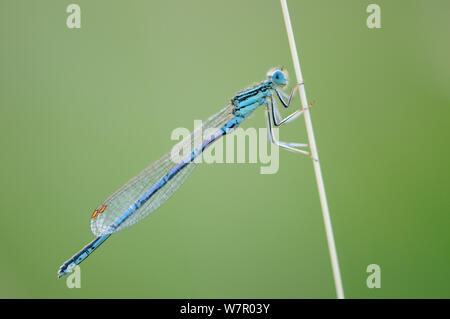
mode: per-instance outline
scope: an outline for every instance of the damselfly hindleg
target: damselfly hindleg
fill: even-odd
[[[268,138],[271,143],[280,147],[286,149],[290,151],[307,155],[311,154],[307,151],[298,148],[303,147],[308,147],[308,144],[301,143],[297,143],[285,142],[277,140],[274,135],[272,123],[271,113],[269,109],[271,107],[267,106],[266,112],[267,126]]]

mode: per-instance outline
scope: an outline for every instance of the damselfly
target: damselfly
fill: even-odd
[[[201,129],[205,130],[217,128],[212,135],[198,135],[195,131],[176,146],[182,147],[190,142],[192,151],[177,163],[171,159],[171,151],[152,164],[110,196],[99,206],[95,209],[91,217],[91,231],[97,237],[61,266],[58,272],[59,277],[70,273],[73,268],[84,260],[107,239],[114,233],[130,226],[141,220],[155,210],[171,197],[198,164],[193,160],[210,145],[223,136],[231,132],[237,127],[259,106],[265,106],[268,136],[270,142],[282,148],[299,153],[309,155],[309,152],[300,148],[307,148],[308,144],[283,142],[276,139],[274,135],[273,128],[289,123],[304,113],[305,109],[299,109],[283,119],[279,112],[276,102],[278,99],[286,109],[290,106],[295,91],[304,83],[295,84],[289,95],[282,90],[287,84],[287,74],[281,69],[273,69],[268,72],[266,80],[241,92],[237,93],[228,105],[204,122]]]

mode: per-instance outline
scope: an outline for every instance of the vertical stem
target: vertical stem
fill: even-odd
[[[325,189],[320,164],[312,124],[310,112],[309,112],[307,99],[304,85],[301,85],[299,89],[299,93],[303,109],[305,109],[304,115],[311,154],[313,158],[313,164],[315,172],[318,189],[326,233],[331,261],[337,296],[338,299],[344,299],[344,294],[337,254],[332,227]],[[298,83],[303,83],[303,79],[302,75],[292,27],[287,5],[286,0],[280,0],[286,27],[293,62],[297,80]]]

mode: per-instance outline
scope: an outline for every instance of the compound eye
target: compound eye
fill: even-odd
[[[286,79],[282,71],[278,70],[279,71],[274,72],[272,76],[273,82],[276,84],[281,85],[285,85],[286,83]]]
[[[276,80],[280,80],[281,79],[281,75],[279,74],[282,72],[278,71],[276,73],[275,71],[274,77]]]

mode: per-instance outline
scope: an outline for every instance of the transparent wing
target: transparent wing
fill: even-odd
[[[110,232],[109,227],[155,184],[164,176],[178,164],[171,159],[171,152],[168,152],[133,178],[99,205],[94,212],[91,219],[91,231],[96,237]],[[197,165],[195,162],[190,162],[158,191],[143,205],[138,209],[117,228],[113,232],[119,231],[132,225],[144,218],[163,204],[180,187]],[[188,149],[192,151],[194,146],[200,145],[209,137],[199,133],[199,129],[204,132],[209,129],[222,127],[225,123],[233,117],[232,113],[233,105],[228,105],[202,123],[202,127],[192,133],[175,146],[176,150]]]

